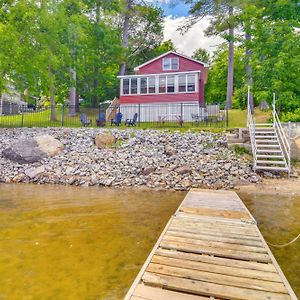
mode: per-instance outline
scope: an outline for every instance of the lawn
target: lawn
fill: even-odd
[[[57,108],[56,112],[57,114],[57,121],[50,121],[50,109],[42,110],[44,111],[24,113],[24,115],[0,116],[0,127],[58,127],[62,126],[67,127],[80,127],[82,126],[79,115],[73,116],[69,116],[67,110],[62,111],[62,108]],[[181,129],[178,123],[172,122],[161,124],[157,122],[145,122],[140,124],[141,129],[153,128],[156,129],[165,129],[185,131],[189,129],[197,131],[204,130],[218,132],[225,130],[225,124],[206,124],[204,123],[197,126],[191,122],[185,122]],[[235,128],[246,127],[247,111],[241,110],[233,109],[229,111],[229,124],[228,128]],[[269,112],[263,112],[258,109],[255,109],[255,118],[258,123],[266,123],[272,114]],[[92,126],[96,126],[96,121],[98,114],[98,109],[81,108],[81,112],[87,113],[88,118],[92,120]],[[126,128],[124,124],[118,128],[122,129]]]

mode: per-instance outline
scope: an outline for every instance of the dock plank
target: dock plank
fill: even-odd
[[[228,191],[216,191],[196,189],[192,189],[186,196],[176,212],[171,218],[125,297],[125,300],[172,300],[233,299],[267,299],[280,300],[297,298],[290,286],[258,229],[256,222],[236,193]]]

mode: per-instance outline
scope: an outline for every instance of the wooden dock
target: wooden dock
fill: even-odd
[[[235,192],[225,191],[215,191],[192,189],[187,195],[178,209],[169,221],[149,256],[126,295],[124,300],[189,300],[212,299],[272,299],[276,300],[297,298],[285,277],[261,234],[254,219],[241,200]]]

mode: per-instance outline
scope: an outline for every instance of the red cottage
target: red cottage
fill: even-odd
[[[204,105],[204,88],[207,76],[207,64],[193,59],[173,51],[169,51],[135,68],[136,75],[119,76],[120,80],[120,105],[143,104],[162,104],[185,103],[190,103]]]

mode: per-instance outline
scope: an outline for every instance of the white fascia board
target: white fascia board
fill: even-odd
[[[160,73],[150,74],[146,74],[130,75],[118,76],[116,77],[120,79],[125,78],[136,78],[143,77],[160,76],[173,75],[190,74],[194,74],[199,73],[200,75],[201,71],[199,70],[195,70],[197,71],[191,71],[173,72]]]

